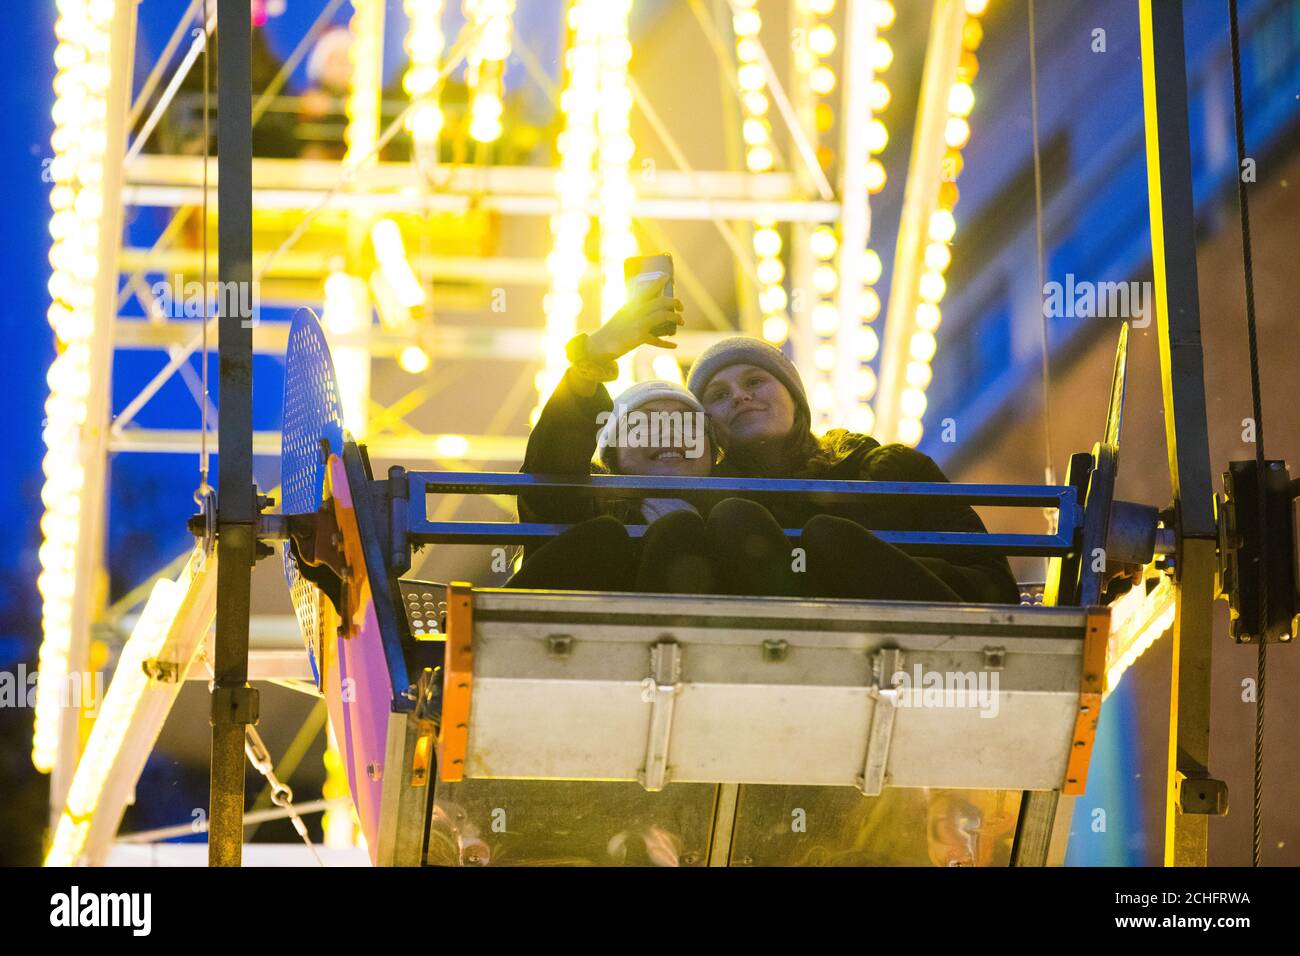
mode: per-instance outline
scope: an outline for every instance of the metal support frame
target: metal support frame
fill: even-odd
[[[1082,527],[1082,513],[1077,502],[1077,490],[1071,486],[1006,485],[822,480],[595,476],[591,478],[510,473],[403,472],[410,491],[405,527],[394,529],[394,542],[406,535],[408,543],[523,543],[556,536],[569,526],[560,524],[440,521],[428,518],[426,497],[430,494],[521,494],[586,495],[601,498],[636,497],[656,492],[697,499],[736,494],[763,499],[808,495],[823,503],[860,500],[865,496],[901,499],[940,497],[962,504],[1058,509],[1058,532],[1051,535],[916,531],[878,531],[876,536],[892,544],[914,548],[982,548],[1015,555],[1062,555],[1077,547],[1076,534]],[[631,525],[627,532],[635,538],[644,533],[644,526]],[[799,538],[799,529],[785,529],[788,537]]]
[[[248,650],[252,567],[255,562],[257,503],[252,477],[252,317],[227,313],[229,296],[221,297],[219,358],[220,454],[218,497],[218,597],[213,684],[209,821],[209,865],[239,866],[242,856],[246,724],[256,722],[257,696],[248,683]],[[252,168],[250,51],[251,29],[246,0],[218,0],[220,51],[218,70],[219,276],[223,289],[252,281]]]
[[[1208,819],[1203,804],[1196,813],[1183,809],[1182,792],[1191,783],[1222,789],[1222,784],[1209,778],[1210,665],[1216,552],[1197,281],[1196,236],[1193,204],[1182,7],[1178,0],[1142,0],[1140,11],[1141,47],[1151,238],[1167,447],[1180,546],[1176,558],[1177,583],[1172,641],[1172,666],[1166,811],[1165,865],[1203,866],[1207,863]]]

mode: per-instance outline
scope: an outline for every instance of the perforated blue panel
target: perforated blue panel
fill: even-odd
[[[315,512],[321,505],[325,470],[321,442],[328,441],[330,453],[342,454],[343,424],[340,398],[332,360],[322,327],[312,311],[303,308],[293,319],[288,339],[282,425],[281,480],[282,512],[286,514]],[[318,683],[322,634],[318,603],[321,599],[319,591],[301,576],[289,548],[283,548],[284,570],[294,608]]]

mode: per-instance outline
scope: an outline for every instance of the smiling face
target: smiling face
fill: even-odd
[[[712,472],[714,452],[701,415],[683,402],[672,399],[658,399],[639,406],[628,418],[642,414],[669,413],[660,417],[657,429],[658,441],[651,445],[629,444],[616,449],[616,459],[618,473],[630,475],[706,477]]]
[[[782,442],[793,430],[796,414],[795,402],[787,388],[766,370],[752,365],[738,364],[723,368],[714,375],[704,390],[701,401],[716,430],[719,441],[725,449],[749,452]]]

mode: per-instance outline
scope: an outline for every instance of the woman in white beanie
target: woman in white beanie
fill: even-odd
[[[630,302],[597,332],[576,338],[568,347],[572,365],[548,400],[530,436],[521,472],[539,474],[567,475],[597,472],[655,476],[708,476],[717,453],[702,406],[686,388],[664,381],[641,382],[611,400],[604,383],[618,374],[610,355],[619,355],[644,342],[675,347],[653,333],[666,322],[681,323],[680,301],[660,296],[663,282]],[[539,548],[526,548],[524,566],[506,585],[515,588],[711,593],[715,590],[712,562],[708,556],[704,522],[695,507],[683,500],[668,498],[603,500],[537,494],[519,496],[520,521],[573,524],[568,531]],[[649,527],[640,542],[630,539],[624,525],[645,523]],[[646,428],[648,421],[664,428]]]

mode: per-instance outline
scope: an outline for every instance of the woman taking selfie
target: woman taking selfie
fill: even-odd
[[[1019,590],[1005,556],[981,550],[968,553],[950,548],[924,557],[886,543],[870,531],[916,530],[985,533],[985,526],[971,507],[938,497],[906,500],[874,499],[828,504],[782,499],[768,508],[746,499],[729,499],[716,506],[709,516],[711,532],[722,537],[718,545],[748,557],[744,565],[731,565],[733,575],[755,574],[777,593],[900,600],[1019,603]],[[880,445],[874,438],[836,428],[820,438],[811,433],[809,408],[797,369],[778,349],[756,338],[733,337],[715,344],[696,359],[687,383],[707,412],[725,456],[713,474],[744,477],[907,482],[942,482],[947,478],[930,457],[901,444]],[[782,528],[801,528],[807,571],[797,571]]]

